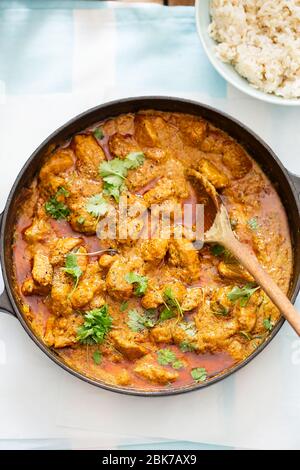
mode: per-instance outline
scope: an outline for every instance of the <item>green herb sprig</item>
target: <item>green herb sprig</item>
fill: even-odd
[[[72,292],[70,295],[74,294],[73,293],[76,289],[78,285],[80,278],[81,277],[83,273],[79,265],[78,264],[77,254],[74,253],[70,253],[66,255],[65,267],[63,268],[65,273],[66,273],[72,277],[74,282],[74,287]]]
[[[141,152],[130,152],[124,160],[117,158],[107,161],[101,163],[99,169],[100,176],[103,178],[104,184],[104,194],[113,197],[118,203],[120,196],[121,192],[126,188],[125,184],[125,180],[130,169],[136,169],[144,163],[144,154]]]
[[[107,213],[109,209],[109,203],[105,200],[101,194],[97,194],[91,197],[90,197],[85,207],[88,213],[97,218],[99,218]]]
[[[184,367],[184,363],[177,358],[174,352],[167,348],[156,351],[158,352],[157,353],[157,360],[159,364],[164,366],[166,365],[170,365],[175,369],[180,369]]]
[[[201,367],[196,367],[198,368],[193,368],[191,371],[191,375],[193,379],[197,382],[204,382],[207,378],[207,373],[206,369]]]
[[[139,332],[145,329],[154,327],[156,322],[155,314],[154,312],[150,310],[150,311],[145,310],[144,312],[139,312],[138,310],[134,309],[128,312],[128,320],[127,324],[131,330],[135,332]]]
[[[179,302],[174,293],[170,287],[168,287],[164,290],[163,297],[164,303],[166,307],[166,309],[174,313],[176,313],[181,317],[183,317],[183,311],[181,306]],[[165,317],[167,314],[167,312],[165,312]]]
[[[148,278],[137,273],[134,272],[130,272],[125,275],[125,280],[130,284],[135,284],[135,288],[134,293],[137,296],[142,296],[146,292],[148,285]]]
[[[239,301],[239,303],[241,307],[245,307],[248,303],[250,299],[250,298],[260,287],[252,283],[247,284],[241,288],[237,286],[233,287],[233,289],[227,294],[227,298],[232,302],[235,303]]]
[[[112,318],[109,314],[109,308],[107,303],[100,308],[94,309],[89,311],[85,313],[84,318],[84,323],[78,328],[77,333],[77,340],[84,344],[92,344],[96,343],[99,344],[103,343],[106,336],[112,328]]]
[[[68,218],[70,214],[70,210],[68,206],[63,202],[57,199],[61,196],[68,197],[69,193],[64,187],[60,187],[56,193],[55,196],[51,196],[49,200],[45,203],[45,209],[46,213],[50,215],[53,219],[59,220],[66,219]]]

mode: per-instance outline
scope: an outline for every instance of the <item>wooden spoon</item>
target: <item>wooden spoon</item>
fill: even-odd
[[[220,244],[230,251],[233,255],[248,271],[277,307],[299,336],[300,336],[300,315],[287,297],[270,276],[262,267],[258,261],[255,255],[250,252],[247,247],[238,240],[232,230],[227,211],[223,204],[218,204],[216,217],[213,224],[210,228],[204,235],[204,242],[209,243],[216,243]]]

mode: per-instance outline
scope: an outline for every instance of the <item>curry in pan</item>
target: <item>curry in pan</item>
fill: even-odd
[[[13,249],[14,255],[15,286],[25,315],[35,333],[70,366],[88,376],[106,383],[134,389],[149,390],[184,387],[193,383],[206,381],[250,355],[266,338],[280,317],[279,312],[252,278],[221,245],[196,245],[194,231],[196,211],[192,212],[183,236],[176,237],[176,230],[185,223],[178,215],[178,206],[204,204],[204,229],[208,228],[214,220],[213,204],[200,182],[205,181],[218,192],[228,210],[232,226],[238,238],[250,248],[284,292],[288,291],[293,265],[291,242],[286,214],[277,193],[264,173],[240,145],[225,133],[199,117],[175,113],[147,111],[111,118],[77,134],[47,155],[38,174],[22,195],[22,206],[17,216]],[[126,234],[120,214],[120,200],[139,210],[128,212]],[[113,215],[115,219],[115,237],[102,237],[105,227]],[[170,214],[171,229],[167,237],[159,229],[165,214]],[[145,214],[156,216],[146,225]],[[193,172],[201,176],[199,181],[190,177]]]

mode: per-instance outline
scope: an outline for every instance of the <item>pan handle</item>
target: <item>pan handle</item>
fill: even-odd
[[[295,173],[289,172],[289,174],[291,178],[295,188],[298,194],[298,198],[300,198],[300,176],[293,174]]]
[[[4,311],[4,312],[15,316],[15,313],[7,293],[6,288],[4,288],[4,290],[2,294],[0,296],[0,310]],[[1,213],[0,216],[0,228],[1,228],[3,213]]]
[[[7,293],[6,289],[5,288],[3,292],[0,296],[0,310],[1,310],[5,313],[10,314],[16,316],[14,310]]]

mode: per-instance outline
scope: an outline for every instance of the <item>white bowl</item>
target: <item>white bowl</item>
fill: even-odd
[[[300,106],[300,99],[288,99],[277,96],[273,94],[269,94],[252,87],[249,82],[238,74],[232,65],[223,62],[216,57],[215,48],[216,42],[208,35],[208,27],[211,21],[209,9],[210,0],[196,0],[195,7],[196,20],[197,30],[204,49],[211,63],[224,79],[239,90],[253,97],[269,103],[290,106]]]

